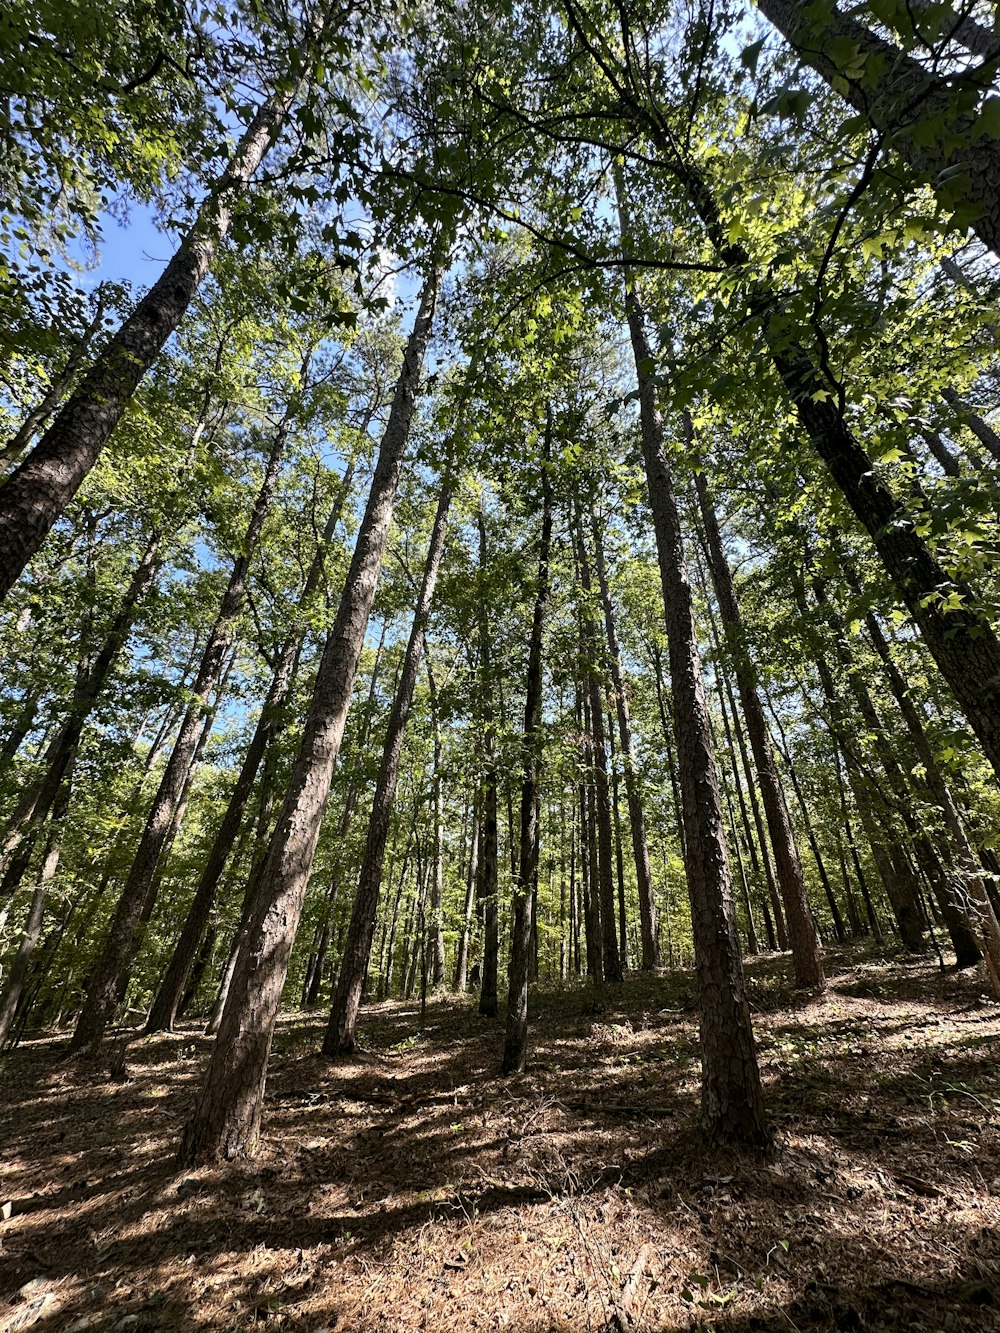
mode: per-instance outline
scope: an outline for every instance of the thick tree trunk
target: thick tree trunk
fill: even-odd
[[[50,428],[0,490],[0,599],[5,597],[89,473],[138,386],[181,321],[229,229],[232,208],[278,136],[295,99],[300,78],[293,76],[257,110],[219,181],[200,209],[196,220],[162,274],[91,367]]]
[[[403,745],[424,646],[425,635],[444,547],[452,492],[451,478],[444,478],[439,499],[411,629],[389,719],[370,817],[365,851],[322,1050],[331,1059],[354,1051],[356,1044],[356,1023],[372,946],[385,852],[396,794]]]
[[[433,316],[437,273],[426,281],[409,341],[337,615],[322,655],[305,730],[253,909],[245,947],[240,952],[209,1068],[193,1114],[184,1131],[178,1159],[183,1163],[252,1154],[257,1144],[265,1079],[272,1036],[326,803],[381,566]]]
[[[656,910],[646,835],[644,813],[635,764],[630,710],[622,666],[620,649],[599,525],[592,513],[592,531],[596,570],[601,597],[617,716],[620,750],[623,767],[635,865],[640,916],[641,964],[642,971],[653,971],[661,965],[657,936]]]
[[[626,308],[639,387],[643,453],[662,581],[669,652],[674,721],[685,828],[685,864],[691,909],[701,1010],[702,1106],[705,1130],[711,1141],[763,1146],[769,1139],[743,974],[730,874],[723,832],[723,817],[709,727],[683,542],[672,479],[665,454],[662,423],[649,370],[654,365],[637,288],[626,271]]]
[[[759,0],[759,9],[788,41],[799,58],[813,69],[880,132],[889,146],[913,168],[921,181],[937,191],[947,212],[961,201],[978,206],[981,214],[969,223],[983,244],[1000,254],[1000,141],[990,132],[982,132],[975,109],[976,98],[962,97],[952,82],[928,71],[914,59],[832,4],[819,7],[802,0]],[[978,80],[965,77],[965,90],[989,90],[992,79],[986,70]],[[856,55],[864,58],[860,74],[845,73]],[[838,55],[841,48],[854,53],[846,60]],[[961,189],[955,190],[955,173],[960,173]]]
[[[549,567],[552,525],[552,500],[549,474],[552,424],[549,408],[541,465],[542,510],[537,580],[527,666],[524,723],[522,735],[522,772],[518,872],[515,878],[505,1037],[501,1074],[523,1073],[527,1058],[528,1022],[528,994],[532,920],[532,895],[537,876],[539,855],[539,788],[543,679],[543,633],[545,610],[549,592]],[[612,932],[614,926],[612,897]]]
[[[147,819],[140,842],[104,942],[70,1047],[71,1051],[97,1047],[114,1017],[122,978],[126,980],[141,941],[139,927],[144,914],[147,920],[154,904],[156,874],[200,737],[207,699],[220,680],[237,621],[242,610],[251,565],[278,480],[282,456],[293,421],[290,407],[276,432],[261,485],[217,615],[203,652],[190,702]]]

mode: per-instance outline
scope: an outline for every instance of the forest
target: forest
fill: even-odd
[[[976,1330],[1000,1326],[1000,14],[987,0],[11,0],[0,27],[0,1329],[585,1330]]]

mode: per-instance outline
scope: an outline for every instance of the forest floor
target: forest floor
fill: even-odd
[[[420,1031],[418,1004],[371,1005],[362,1014],[363,1055],[334,1065],[316,1056],[323,1017],[295,1013],[281,1019],[268,1085],[263,1149],[254,1162],[179,1174],[171,1160],[211,1044],[194,1025],[129,1046],[127,1082],[63,1059],[56,1038],[32,1040],[3,1062],[0,1084],[0,1330],[326,1330],[594,1330],[982,1330],[1000,1327],[1000,1006],[985,997],[976,973],[941,972],[932,960],[886,960],[858,951],[829,955],[831,985],[822,999],[798,996],[789,988],[787,958],[753,959],[747,973],[775,1149],[766,1160],[703,1148],[698,1137],[698,1052],[693,977],[631,978],[594,1014],[585,989],[541,990],[533,999],[533,1065],[524,1077],[500,1080],[501,1026],[479,1018],[473,999],[433,998]]]

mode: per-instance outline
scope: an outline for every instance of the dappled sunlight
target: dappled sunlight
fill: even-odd
[[[523,1077],[498,1078],[501,1033],[469,1004],[434,999],[423,1031],[414,1005],[379,1004],[362,1013],[362,1053],[332,1064],[316,1055],[323,1023],[311,1014],[282,1017],[268,1086],[263,1147],[255,1160],[178,1173],[172,1154],[211,1044],[190,1032],[130,1046],[127,1083],[108,1082],[84,1068],[51,1067],[56,1045],[34,1042],[7,1062],[5,1197],[16,1204],[3,1225],[0,1264],[7,1321],[41,1300],[31,1327],[249,1328],[262,1324],[300,1329],[520,1328],[690,1328],[694,1320],[726,1329],[981,1328],[995,1301],[1000,1211],[1000,1087],[994,1055],[1000,1007],[980,998],[974,976],[935,977],[931,964],[862,965],[871,994],[856,996],[859,969],[842,970],[823,999],[787,1010],[776,1002],[754,1020],[776,1147],[766,1159],[703,1147],[699,1139],[697,1015],[666,1002],[680,982],[625,981],[601,1013],[584,1012],[584,991],[539,992],[531,1064]],[[923,997],[908,995],[922,976]]]

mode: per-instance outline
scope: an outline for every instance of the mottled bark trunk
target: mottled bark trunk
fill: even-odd
[[[184,1131],[178,1159],[182,1162],[251,1155],[256,1148],[270,1045],[335,764],[338,754],[389,529],[433,315],[437,274],[426,281],[408,345],[336,619],[323,651],[305,730],[253,908],[246,944],[240,953],[210,1064],[192,1116]]]
[[[330,1059],[352,1052],[356,1046],[356,1024],[371,950],[381,885],[385,852],[395,800],[404,741],[424,646],[425,635],[444,547],[452,492],[451,478],[443,481],[411,628],[387,728],[368,828],[366,846],[322,1050]]]
[[[524,724],[522,734],[522,771],[518,871],[515,879],[504,1050],[500,1072],[505,1075],[523,1072],[527,1059],[528,1025],[528,994],[531,942],[533,889],[537,878],[539,854],[539,788],[543,679],[543,634],[545,611],[549,590],[549,569],[552,523],[552,500],[549,473],[552,425],[550,408],[546,427],[541,465],[542,513],[537,577],[526,675]]]

